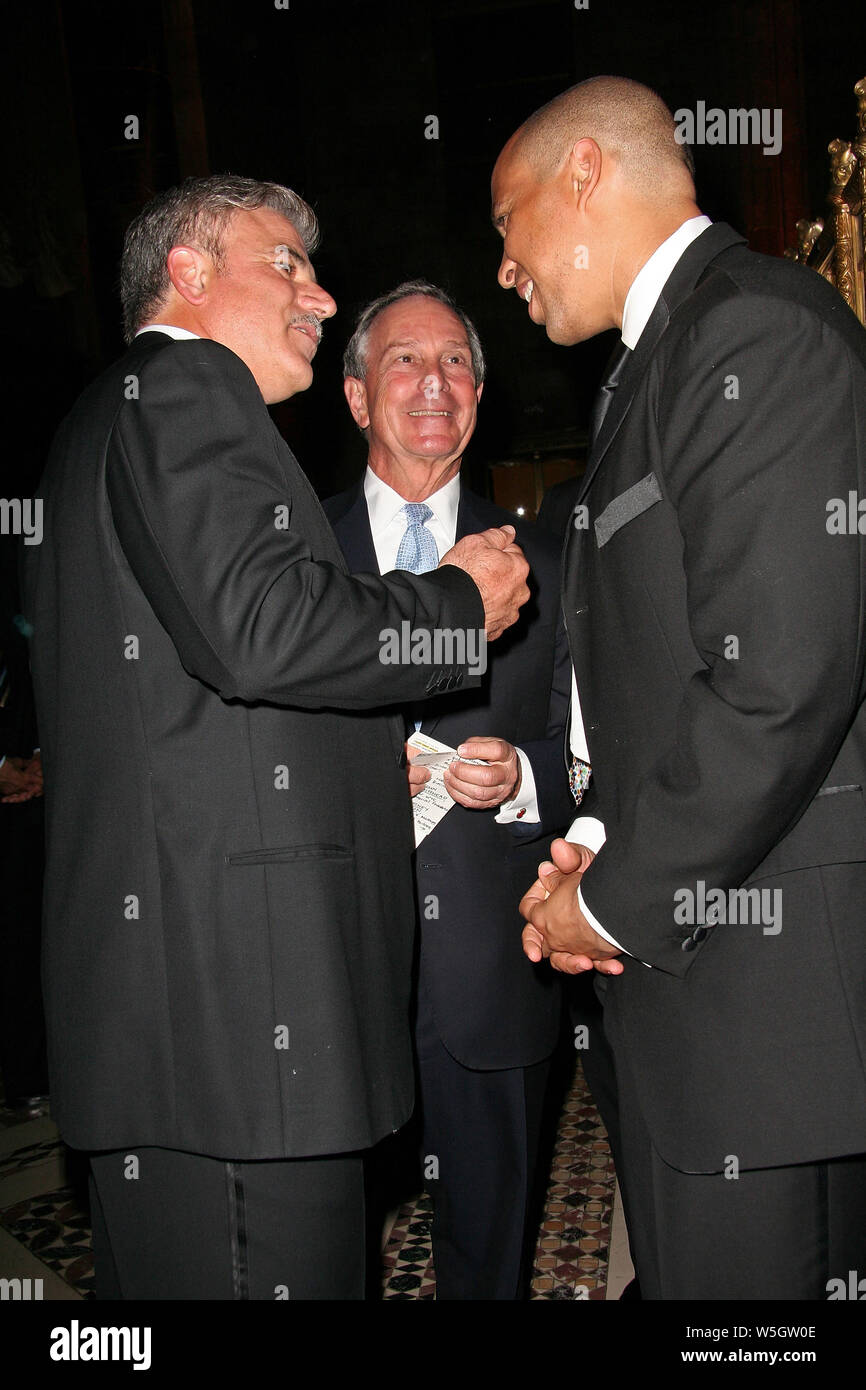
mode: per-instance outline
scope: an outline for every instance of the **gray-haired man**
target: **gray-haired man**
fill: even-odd
[[[317,229],[311,209],[284,187],[230,177],[192,181],[160,196],[139,215],[126,240],[121,284],[130,350],[85,393],[60,431],[43,483],[46,508],[45,542],[29,560],[27,593],[49,815],[45,907],[45,970],[52,1095],[61,1132],[70,1145],[91,1151],[98,1290],[107,1298],[358,1298],[364,1286],[361,1150],[402,1124],[412,1108],[412,1078],[407,1015],[412,938],[411,831],[400,721],[370,709],[472,682],[464,666],[385,666],[379,659],[381,629],[487,628],[492,638],[514,620],[526,595],[526,564],[506,530],[469,538],[430,576],[352,579],[312,490],[265,408],[308,386],[322,323],[336,311],[309,263]]]
[[[530,1210],[548,1062],[557,1038],[561,999],[550,972],[529,966],[518,947],[515,913],[523,868],[534,868],[540,839],[565,826],[573,810],[564,761],[565,726],[570,690],[570,669],[559,605],[558,546],[522,521],[517,532],[532,569],[534,594],[506,641],[493,648],[482,686],[406,712],[411,722],[464,755],[445,772],[445,786],[456,804],[426,838],[415,859],[420,931],[418,998],[415,1024],[426,1180],[434,1202],[433,1249],[438,1299],[515,1299],[527,1293],[532,1232]],[[356,488],[324,504],[352,571],[382,574],[405,565],[426,568],[465,534],[506,523],[510,514],[468,490],[460,474],[464,451],[474,431],[484,375],[484,358],[473,324],[442,289],[413,280],[384,295],[362,313],[344,359],[346,399],[368,443],[368,467]],[[409,769],[416,792],[427,777],[420,769]]]

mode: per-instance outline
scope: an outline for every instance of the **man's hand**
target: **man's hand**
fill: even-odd
[[[488,640],[492,641],[516,621],[520,607],[530,596],[526,583],[529,567],[520,548],[514,541],[516,532],[512,526],[508,525],[463,537],[441,560],[440,565],[454,565],[463,569],[473,579],[481,595],[485,612],[485,624]]]
[[[410,794],[413,798],[420,791],[422,787],[430,779],[431,773],[427,767],[414,767],[412,761],[413,755],[417,758],[419,750],[407,742],[405,746],[407,761],[407,771]]]
[[[481,758],[487,765],[456,761],[447,768],[444,774],[445,789],[455,801],[469,809],[488,809],[515,798],[521,783],[521,765],[515,748],[509,743],[498,738],[479,736],[462,742],[457,751],[464,759]]]
[[[520,912],[528,924],[523,933],[523,951],[533,963],[549,956],[552,967],[562,972],[575,974],[595,968],[602,974],[622,974],[623,966],[615,949],[590,926],[580,909],[577,892],[581,878],[595,856],[589,848],[558,838],[551,845],[552,863],[546,862],[539,865],[539,877],[521,901]]]
[[[0,802],[11,803],[27,801],[42,794],[43,786],[41,767],[41,760],[38,755],[32,759],[8,756],[0,769]]]

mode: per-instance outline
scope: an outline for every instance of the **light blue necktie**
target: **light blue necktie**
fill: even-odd
[[[433,515],[432,509],[422,502],[407,502],[402,509],[407,515],[406,531],[401,539],[394,568],[407,570],[416,574],[426,573],[437,568],[439,561],[439,555],[435,539],[424,523]],[[416,732],[421,729],[422,718],[407,719],[407,734],[411,733],[411,724]]]
[[[425,525],[426,521],[433,515],[432,509],[422,502],[407,502],[402,509],[407,515],[407,525],[399,546],[394,568],[407,570],[415,574],[423,574],[436,569],[439,563],[439,556],[435,538]]]

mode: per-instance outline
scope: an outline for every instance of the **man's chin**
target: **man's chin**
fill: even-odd
[[[301,362],[295,359],[281,381],[274,389],[280,393],[267,400],[267,404],[275,404],[307,390],[313,382],[313,373],[312,362]]]
[[[551,342],[560,346],[571,346],[586,340],[594,335],[590,332],[582,331],[578,328],[554,321],[544,323],[546,335]]]

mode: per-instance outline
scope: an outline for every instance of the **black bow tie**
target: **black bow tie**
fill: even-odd
[[[631,349],[620,339],[609,361],[605,378],[601,385],[593,407],[591,442],[593,446],[597,439],[603,422],[627,362],[631,355]]]

